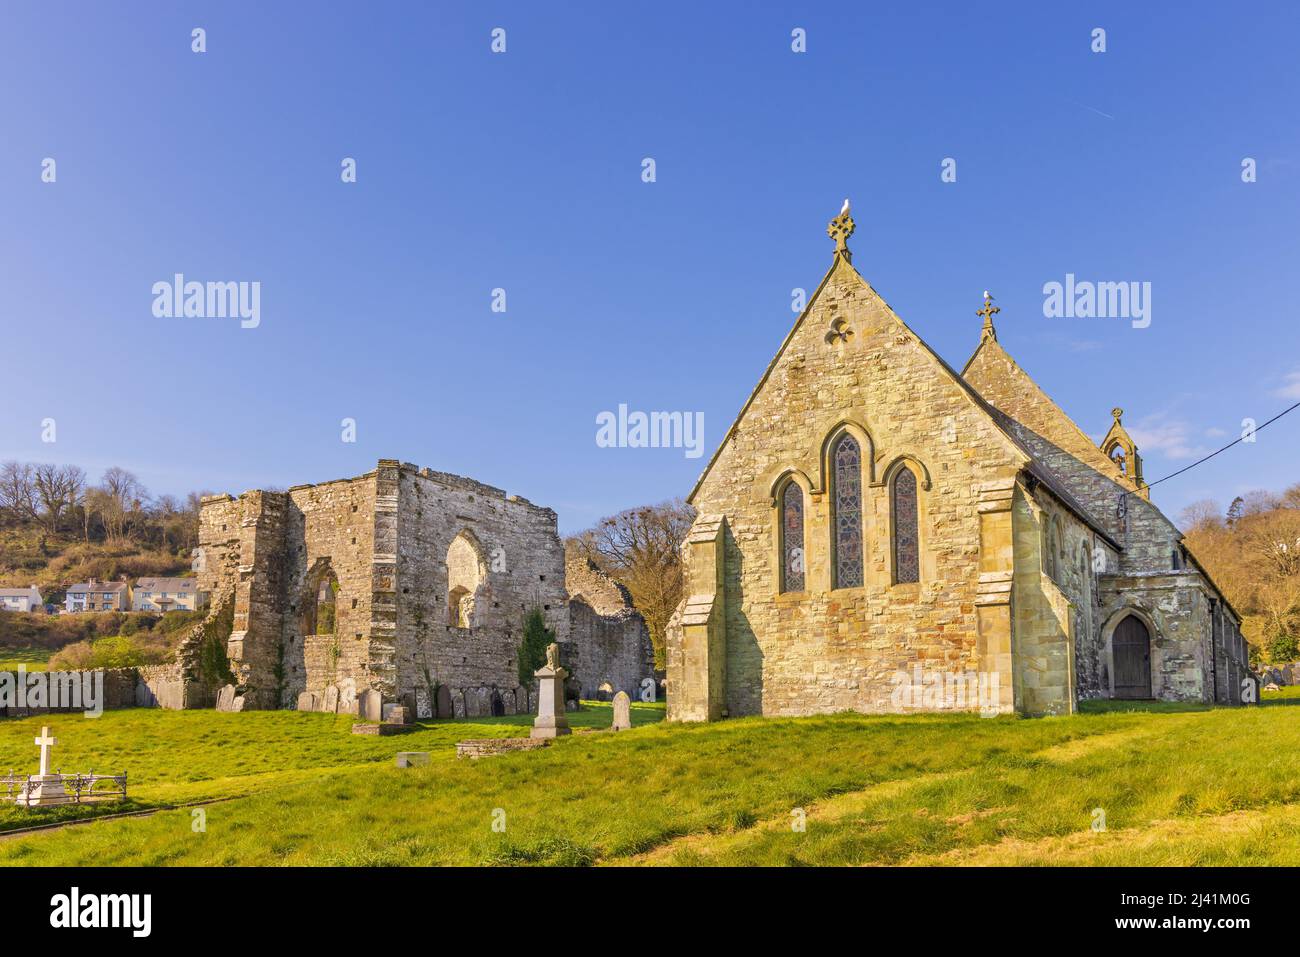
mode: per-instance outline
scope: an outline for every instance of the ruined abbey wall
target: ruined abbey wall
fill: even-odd
[[[532,682],[520,683],[516,659],[525,612],[536,606],[578,670],[615,675],[632,689],[653,667],[643,666],[634,613],[593,614],[587,603],[571,610],[566,587],[564,555],[553,511],[475,480],[383,459],[375,470],[355,478],[294,487],[286,492],[259,491],[204,498],[200,522],[199,586],[215,594],[222,586],[234,589],[233,625],[227,648],[241,708],[293,707],[355,712],[360,694],[376,690],[386,703],[407,705],[417,716],[434,716],[439,704],[457,717],[528,711],[533,707]],[[573,614],[582,622],[578,641],[571,640]]]

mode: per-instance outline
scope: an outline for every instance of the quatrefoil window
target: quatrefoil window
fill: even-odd
[[[841,319],[836,319],[832,323],[830,328],[825,337],[825,341],[829,344],[834,345],[845,345],[853,338],[854,333],[845,320]]]

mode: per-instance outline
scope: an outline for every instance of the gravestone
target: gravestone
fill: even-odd
[[[305,691],[298,695],[296,707],[297,711],[313,711],[317,710],[317,702],[315,694]]]
[[[415,766],[423,766],[428,765],[430,756],[428,752],[399,752],[396,756],[396,767],[401,768],[407,768]]]
[[[626,692],[620,691],[613,697],[613,719],[612,730],[626,730],[631,728],[630,711],[630,698]]]
[[[34,739],[34,743],[40,750],[40,758],[39,773],[21,789],[15,803],[25,806],[39,806],[67,803],[68,796],[64,788],[62,776],[57,774],[51,774],[49,768],[49,753],[53,746],[58,743],[56,738],[52,737],[48,727],[42,727],[40,736]]]
[[[426,719],[434,717],[434,708],[428,688],[420,688],[416,690],[414,697],[415,701],[414,705],[414,709],[417,719]]]
[[[216,702],[216,710],[223,712],[235,711],[236,690],[236,686],[231,684],[222,687],[218,692]]]
[[[383,723],[398,725],[407,725],[411,723],[411,714],[407,707],[403,705],[388,705],[384,707]]]
[[[370,722],[378,722],[382,720],[383,703],[381,694],[373,690],[366,690],[361,693],[358,700],[359,707],[358,714],[363,720]]]
[[[494,689],[491,693],[490,702],[490,712],[492,717],[502,716],[506,715],[505,704],[500,692]]]
[[[347,676],[339,687],[338,713],[359,714],[358,698],[355,679]]]
[[[480,689],[471,688],[464,691],[464,705],[466,717],[480,717],[484,715],[483,702],[479,693]]]
[[[440,718],[450,718],[454,716],[454,712],[452,698],[450,690],[446,685],[440,685],[437,690],[435,696],[435,717]]]
[[[325,690],[323,710],[328,713],[337,713],[339,701],[339,690],[335,685],[330,685]]]

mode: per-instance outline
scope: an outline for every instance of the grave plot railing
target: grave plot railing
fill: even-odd
[[[11,769],[6,777],[0,777],[0,787],[4,787],[4,794],[7,802],[33,807],[31,795],[39,785],[62,784],[63,795],[52,802],[47,794],[40,804],[61,803],[75,803],[80,804],[114,800],[125,800],[127,796],[127,774],[107,775],[88,773],[65,774],[59,773],[42,777],[38,775],[15,775]]]

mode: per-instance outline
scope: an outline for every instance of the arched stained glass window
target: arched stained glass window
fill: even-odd
[[[789,481],[785,486],[781,500],[781,551],[782,557],[781,592],[797,592],[805,590],[804,517],[803,491],[795,481]]]
[[[863,586],[863,534],[861,456],[859,444],[852,436],[846,434],[837,441],[833,449],[834,502],[834,553],[835,587],[842,588]]]
[[[919,548],[917,482],[915,474],[909,468],[903,467],[898,469],[892,484],[891,496],[892,500],[894,566],[894,583],[919,582]]]

